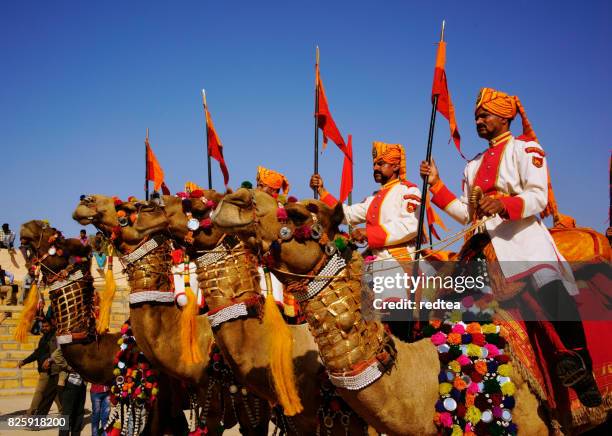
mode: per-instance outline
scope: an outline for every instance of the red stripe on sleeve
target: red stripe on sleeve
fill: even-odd
[[[432,186],[431,185],[430,192],[433,194],[432,201],[436,206],[444,210],[452,201],[456,200],[456,196],[446,187],[442,181],[439,182]]]
[[[504,197],[500,198],[506,209],[504,215],[511,220],[517,220],[523,218],[524,201],[521,197],[517,196],[511,197]]]
[[[326,192],[322,195],[320,200],[329,206],[333,208],[337,203],[338,202],[336,198],[331,194],[328,192]]]

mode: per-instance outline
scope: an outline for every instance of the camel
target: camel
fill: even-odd
[[[231,382],[231,377],[218,378],[223,374],[215,372],[219,364],[210,360],[210,352],[213,346],[212,332],[206,316],[196,316],[197,345],[202,352],[202,361],[191,363],[179,358],[183,352],[179,333],[171,328],[180,325],[181,311],[174,305],[173,285],[170,278],[170,246],[167,238],[151,253],[155,256],[153,269],[147,265],[146,255],[132,264],[125,264],[130,286],[130,316],[133,332],[140,348],[150,361],[161,370],[194,386],[198,394],[198,404],[203,407],[208,427],[214,429],[219,427],[230,428],[239,422],[246,434],[267,434],[269,410],[266,404],[248,392],[237,395],[238,387]],[[150,213],[160,209],[155,204],[124,202],[116,204],[112,198],[100,195],[93,195],[82,198],[72,217],[83,225],[92,224],[113,242],[115,249],[121,254],[131,253],[144,242],[167,235],[168,217],[162,214]],[[131,223],[121,226],[117,207],[129,216],[138,216]],[[246,406],[238,409],[235,403],[241,403]]]
[[[250,302],[258,308],[248,316],[235,318],[222,323],[213,330],[217,342],[236,375],[255,393],[273,404],[279,404],[279,397],[273,386],[269,348],[276,332],[266,327],[258,314],[268,309],[263,306],[256,259],[246,251],[234,246],[219,228],[206,222],[214,206],[220,202],[223,196],[213,190],[206,190],[202,197],[186,199],[168,196],[163,197],[164,209],[156,213],[167,215],[170,222],[169,229],[174,238],[185,247],[191,259],[195,260],[197,267],[196,273],[209,310],[212,314],[230,306]],[[329,417],[336,413],[325,409],[320,391],[324,388],[325,381],[322,377],[325,369],[318,357],[317,347],[306,325],[293,325],[289,327],[293,342],[292,354],[300,397],[304,410],[300,413],[287,419],[286,425],[293,434],[315,434],[321,424],[332,434],[361,434],[368,431],[360,418],[331,421]],[[192,232],[186,224],[191,217],[206,224]],[[219,250],[226,251],[213,262],[204,262],[207,256],[215,255]],[[341,415],[350,416],[353,412],[345,407]],[[229,264],[232,268],[224,269]]]
[[[58,335],[65,338],[61,345],[62,353],[69,365],[88,382],[111,386],[115,377],[113,373],[115,356],[118,350],[117,340],[121,337],[121,333],[107,333],[95,335],[95,321],[93,303],[93,283],[89,274],[90,262],[89,254],[90,248],[83,246],[78,239],[57,238],[52,244],[49,240],[58,234],[58,230],[34,219],[21,225],[20,238],[25,244],[31,247],[32,258],[27,259],[28,270],[33,263],[40,263],[43,283],[50,283],[53,279],[61,281],[62,273],[69,265],[70,258],[77,256],[85,260],[80,266],[85,276],[85,285],[79,288],[72,299],[66,301],[76,307],[69,312],[84,314],[77,318],[77,322],[61,320],[58,326]],[[186,394],[177,382],[160,372],[159,381],[159,394],[150,414],[144,434],[163,435],[166,429],[170,429],[174,434],[181,434],[187,430],[187,423],[181,408],[177,404]],[[56,316],[69,308],[60,307],[57,298],[52,298],[52,309]],[[52,245],[56,250],[55,255],[44,257]]]
[[[428,338],[407,344],[387,333],[380,322],[366,320],[361,312],[360,302],[362,258],[356,251],[345,262],[347,267],[330,270],[334,278],[323,284],[317,294],[317,286],[308,289],[309,276],[320,271],[334,256],[326,254],[325,247],[320,241],[334,241],[343,217],[341,205],[333,209],[318,200],[290,203],[285,206],[288,223],[281,223],[277,217],[277,203],[270,195],[257,191],[242,189],[226,196],[215,211],[213,221],[223,229],[238,236],[261,253],[269,253],[274,261],[274,270],[278,278],[294,291],[305,313],[324,363],[332,377],[342,398],[379,432],[396,435],[437,435],[434,419],[439,386],[438,377],[441,366],[436,348]],[[524,435],[548,434],[547,424],[542,417],[538,400],[521,375],[515,372],[512,377],[516,390],[515,394],[516,406],[512,411],[513,421]],[[280,228],[288,226],[294,230],[301,226],[314,224],[314,219],[320,226],[323,236],[318,240],[307,238],[299,241],[295,238],[279,241]]]

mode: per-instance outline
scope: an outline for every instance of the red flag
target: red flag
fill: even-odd
[[[146,150],[146,161],[147,169],[146,173],[147,177],[147,180],[154,182],[154,190],[158,191],[164,182],[164,173],[159,163],[150,146],[148,136],[145,140]]]
[[[346,144],[335,123],[331,115],[328,104],[320,74],[318,64],[316,65],[316,75],[318,98],[317,125],[322,130],[323,136],[323,142],[324,148],[327,144],[329,138],[340,148],[340,150],[347,156]]]
[[[428,194],[426,204],[426,213],[428,225],[429,228],[433,237],[438,238],[436,239],[441,240],[441,239],[436,230],[434,224],[437,224],[445,230],[447,230],[445,225],[439,216],[431,205],[430,201],[430,197]]]
[[[348,134],[348,142],[346,146],[346,152],[344,153],[344,157],[342,175],[340,190],[340,196],[339,201],[344,202],[352,190],[353,186],[353,164],[352,141],[352,135]]]
[[[440,41],[438,45],[432,90],[432,100],[435,95],[438,95],[437,111],[445,117],[449,122],[451,135],[457,149],[463,158],[465,159],[460,147],[460,137],[455,118],[455,112],[448,89],[447,80],[445,71],[446,49],[446,42]]]
[[[165,182],[162,182],[161,186],[162,194],[167,195],[171,195],[170,189],[168,187]]]
[[[215,159],[219,162],[220,167],[224,180],[224,185],[227,186],[229,179],[229,175],[223,155],[223,146],[214,127],[207,105],[206,104],[205,109],[207,135],[208,149],[208,155]]]

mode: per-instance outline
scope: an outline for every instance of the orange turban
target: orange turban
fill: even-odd
[[[203,190],[203,188],[196,184],[196,183],[188,181],[187,183],[186,181],[184,188],[185,192],[193,192],[197,190]]]
[[[406,175],[406,165],[405,150],[401,144],[389,144],[382,142],[373,142],[372,155],[374,161],[381,160],[390,164],[397,164],[400,166],[399,173],[399,178],[405,181]]]
[[[271,170],[261,166],[258,166],[257,171],[257,183],[260,183],[273,189],[279,190],[282,189],[285,194],[289,191],[290,186],[286,177],[282,174],[273,170]]]
[[[511,96],[503,92],[495,90],[491,88],[481,88],[477,101],[475,111],[481,107],[488,112],[503,118],[514,119],[518,111],[522,120],[523,134],[519,139],[530,141],[537,141],[536,135],[527,117],[519,98],[516,96]]]

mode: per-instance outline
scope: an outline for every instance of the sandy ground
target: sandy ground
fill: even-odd
[[[31,397],[23,395],[24,396],[6,397],[0,397],[0,420],[4,421],[7,415],[20,415],[25,413],[29,406]],[[54,429],[42,430],[34,432],[26,430],[6,430],[3,426],[0,430],[0,436],[17,436],[26,435],[49,436],[58,434],[58,430]],[[90,421],[91,415],[91,404],[88,392],[85,407],[85,426],[81,433],[86,436],[91,435],[91,425]],[[233,436],[239,436],[240,433],[237,427],[225,431],[224,435]],[[54,403],[51,409],[50,413],[57,413],[57,409]],[[270,435],[274,427],[270,424]]]

